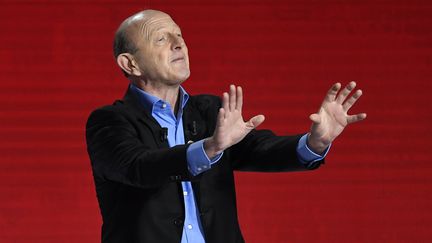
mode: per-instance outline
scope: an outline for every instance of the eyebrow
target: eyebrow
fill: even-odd
[[[158,32],[162,29],[166,28],[171,29],[171,27],[173,27],[181,33],[181,29],[180,28],[176,23],[172,23],[172,26],[168,26],[164,25],[160,26],[155,26],[157,27],[152,29],[148,28],[155,22],[157,22],[160,20],[150,20],[146,22],[141,26],[141,33],[143,33],[149,41],[151,39],[151,35],[152,35],[157,32]]]
[[[156,29],[155,28],[155,32],[157,32],[161,30],[162,29],[166,28],[167,27],[162,27],[164,26],[160,27]]]
[[[155,28],[155,32],[160,31],[162,29],[169,28],[172,26],[169,27],[165,26],[162,26],[158,27],[156,30]],[[176,29],[180,31],[181,31],[180,27],[178,25],[174,24],[173,27],[174,25],[174,29]]]

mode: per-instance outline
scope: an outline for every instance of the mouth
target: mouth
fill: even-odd
[[[173,58],[171,61],[172,63],[176,62],[180,62],[185,60],[185,58],[183,57],[175,57],[177,58]]]

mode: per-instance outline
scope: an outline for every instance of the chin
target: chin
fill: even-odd
[[[190,75],[185,76],[181,76],[177,75],[176,76],[165,80],[165,84],[166,84],[170,86],[176,86],[181,84],[185,81],[186,81],[189,76]]]
[[[190,74],[190,70],[185,68],[181,68],[183,69],[172,70],[168,73],[167,74],[164,79],[166,84],[171,85],[178,85],[182,83],[189,78]]]
[[[181,83],[188,79],[190,75],[190,71],[188,70],[186,71],[184,71],[178,74],[177,75],[177,81],[178,79],[180,83]]]

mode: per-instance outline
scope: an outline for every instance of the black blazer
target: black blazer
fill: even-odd
[[[139,103],[135,93],[128,90],[123,100],[116,101],[113,105],[102,107],[92,112],[88,120],[86,134],[88,151],[91,161],[98,199],[103,220],[102,231],[102,242],[131,243],[180,243],[185,214],[181,181],[190,179],[194,190],[206,241],[208,243],[231,243],[244,242],[239,226],[237,215],[233,170],[251,171],[294,171],[318,168],[322,161],[307,169],[297,158],[296,147],[301,135],[280,137],[267,130],[254,130],[239,143],[226,150],[222,158],[207,171],[195,177],[190,174],[187,168],[186,153],[188,144],[175,146],[170,148],[164,136],[163,130],[151,114],[143,109]],[[219,97],[206,95],[191,96],[184,109],[183,120],[185,141],[197,141],[213,135],[217,114],[221,104]]]

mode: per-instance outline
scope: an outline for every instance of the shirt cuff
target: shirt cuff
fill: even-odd
[[[314,152],[307,146],[307,142],[308,134],[304,134],[300,139],[298,143],[297,150],[298,157],[300,161],[304,164],[308,166],[310,166],[315,162],[324,159],[329,151],[331,146],[331,144],[327,147],[322,156]]]
[[[188,147],[186,156],[187,158],[188,168],[191,173],[195,176],[205,171],[210,169],[212,164],[216,163],[222,157],[223,153],[223,152],[218,154],[210,160],[204,150],[204,139],[197,142],[193,143]]]

